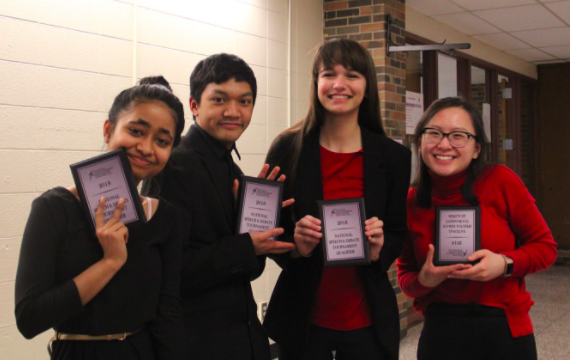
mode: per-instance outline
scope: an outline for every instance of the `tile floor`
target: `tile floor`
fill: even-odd
[[[570,360],[570,267],[554,266],[547,270],[526,277],[527,288],[536,304],[532,308],[530,313],[534,326],[539,360]],[[408,335],[401,341],[400,360],[415,360],[418,339],[423,325],[421,323],[408,329]]]

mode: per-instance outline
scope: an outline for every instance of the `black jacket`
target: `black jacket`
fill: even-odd
[[[266,360],[270,358],[268,338],[259,321],[250,281],[260,276],[265,266],[265,257],[256,257],[250,234],[234,235],[235,214],[230,190],[230,179],[220,174],[214,163],[221,160],[214,154],[205,134],[194,124],[173,152],[169,164],[157,179],[160,186],[160,195],[176,205],[186,213],[185,219],[190,223],[190,235],[184,244],[181,279],[181,295],[186,333],[187,359],[207,359]],[[145,184],[145,193],[156,193],[156,187]],[[238,166],[234,164],[233,174],[242,174]]]
[[[392,140],[362,128],[365,212],[367,218],[377,217],[384,222],[384,233],[385,241],[378,261],[360,268],[365,280],[366,292],[370,306],[373,323],[380,342],[387,353],[387,359],[397,360],[399,349],[399,317],[396,297],[386,272],[400,254],[402,247],[402,238],[406,230],[406,199],[410,177],[411,154],[409,150]],[[281,346],[295,351],[306,346],[305,340],[317,288],[321,278],[323,263],[321,245],[318,245],[310,258],[292,259],[289,254],[273,257],[283,269],[273,292],[264,324],[269,336]],[[296,221],[308,214],[318,218],[316,200],[323,200],[323,187],[321,173],[319,135],[317,130],[305,137],[293,188],[286,181],[284,198],[295,197],[295,202],[292,207],[283,209],[280,225],[285,228],[285,234],[281,237],[282,241],[294,242],[293,235]],[[284,135],[277,139],[268,153],[266,162],[272,165],[279,165],[284,173],[289,175],[293,135]]]

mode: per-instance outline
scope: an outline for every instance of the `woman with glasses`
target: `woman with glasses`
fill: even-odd
[[[409,238],[404,241],[403,255],[397,260],[399,285],[404,293],[414,299],[414,308],[426,317],[418,347],[418,359],[537,359],[537,353],[529,311],[534,302],[525,288],[524,276],[546,268],[556,260],[556,244],[532,197],[520,179],[513,171],[502,165],[489,165],[486,161],[488,143],[485,136],[482,119],[473,105],[458,98],[444,98],[433,103],[426,111],[417,126],[414,141],[417,146],[420,169],[407,198]],[[435,206],[480,206],[481,249],[472,253],[467,259],[471,264],[434,266],[434,252]]]

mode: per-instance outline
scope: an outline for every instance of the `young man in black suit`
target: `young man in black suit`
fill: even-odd
[[[256,80],[252,69],[239,57],[226,54],[217,54],[200,61],[190,76],[190,107],[195,121],[171,156],[171,163],[162,173],[157,186],[150,186],[149,192],[157,192],[158,188],[162,197],[180,207],[184,211],[190,229],[188,239],[185,245],[181,273],[181,297],[185,326],[187,359],[214,360],[228,359],[237,360],[270,360],[268,339],[257,317],[257,308],[249,282],[260,276],[265,266],[265,255],[287,252],[295,249],[292,244],[275,241],[269,239],[282,233],[282,229],[272,229],[268,231],[235,235],[235,201],[236,181],[242,172],[232,159],[232,150],[239,157],[235,143],[248,126],[252,116],[257,90]],[[265,177],[268,168],[267,164],[258,176]],[[273,180],[278,171],[270,174],[267,178]]]

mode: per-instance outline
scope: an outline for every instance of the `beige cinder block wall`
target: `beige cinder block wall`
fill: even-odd
[[[142,76],[164,74],[186,106],[188,124],[193,123],[187,107],[189,75],[195,64],[206,56],[220,52],[236,53],[250,63],[258,79],[258,98],[251,125],[237,145],[243,157],[240,165],[246,174],[255,175],[263,163],[268,146],[277,134],[299,119],[307,110],[311,51],[322,39],[322,0],[13,0],[0,0],[0,210],[0,359],[21,360],[48,359],[45,348],[50,331],[28,341],[19,334],[14,320],[14,282],[22,234],[32,200],[43,192],[55,186],[72,184],[68,164],[99,153],[103,149],[102,126],[114,96]],[[275,263],[269,262],[265,273],[252,284],[257,302],[268,301],[279,271]]]

